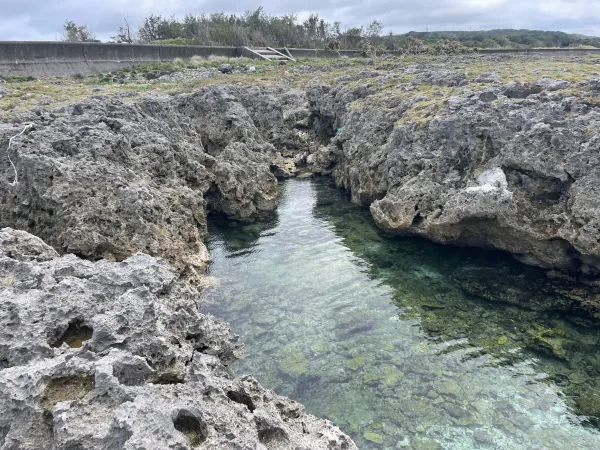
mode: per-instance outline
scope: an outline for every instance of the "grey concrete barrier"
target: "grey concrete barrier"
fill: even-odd
[[[193,56],[207,57],[211,55],[230,57],[240,56],[240,49],[233,47],[177,46],[133,44],[95,43],[49,42],[0,42],[0,76],[6,76],[13,75],[42,77],[97,74],[143,63],[172,61],[177,58],[189,59]]]
[[[297,59],[331,58],[343,57],[347,57],[352,58],[361,57],[363,52],[359,50],[340,50],[339,52],[327,50],[319,49],[309,49],[291,48],[287,48],[293,57]],[[277,50],[285,54],[285,49],[279,48]]]
[[[11,64],[15,62],[16,58],[15,54],[15,50],[16,44],[13,42],[0,42],[0,64]]]
[[[186,46],[97,43],[58,42],[0,42],[0,76],[14,75],[39,77],[66,76],[77,74],[87,75],[110,71],[143,63],[171,61],[178,58],[188,59],[194,56],[207,57],[213,55],[228,57],[244,56],[254,58],[258,56],[242,47]],[[600,49],[480,49],[478,54],[555,54],[559,56],[579,54],[600,54]],[[298,59],[348,57],[353,58],[362,56],[361,50],[342,50],[338,52],[326,50],[289,48],[291,55]],[[403,52],[395,51],[388,54],[395,56],[401,56]],[[277,49],[284,54],[285,49]]]
[[[88,69],[85,61],[82,43],[58,42],[14,42],[12,43],[0,43],[0,48],[4,48],[11,54],[11,60],[0,59],[0,75],[7,71],[9,75],[33,76],[38,77],[67,75],[73,73],[86,73]]]
[[[157,46],[149,45],[132,45],[109,43],[105,44],[97,43],[84,43],[84,49],[85,59],[91,73],[97,73],[108,72],[126,67],[130,67],[136,64],[160,61],[160,54]]]

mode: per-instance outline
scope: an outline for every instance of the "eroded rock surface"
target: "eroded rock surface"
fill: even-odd
[[[198,312],[199,295],[195,289],[179,281],[178,275],[165,261],[138,253],[121,262],[86,261],[71,255],[60,257],[39,238],[6,227],[0,231],[0,416],[0,449],[131,449],[142,450],[208,448],[223,449],[355,449],[353,442],[329,422],[309,416],[299,404],[265,389],[252,378],[235,379],[227,366],[241,355],[242,346],[226,325],[214,318]]]
[[[27,113],[17,117],[14,124],[0,123],[0,147],[6,148],[9,138],[21,132],[28,122],[34,125],[14,141],[9,152],[18,174],[17,180],[4,150],[0,154],[0,225],[26,230],[44,239],[56,249],[90,258],[121,260],[138,251],[166,258],[179,271],[202,272],[209,257],[202,241],[206,234],[206,210],[219,211],[232,218],[249,219],[273,211],[276,201],[276,179],[272,172],[285,167],[284,177],[294,172],[294,163],[285,152],[295,152],[307,144],[307,135],[297,125],[307,118],[306,98],[299,90],[259,87],[240,89],[223,86],[210,86],[190,95],[147,97],[133,103],[102,97],[93,98],[83,103],[51,112]]]
[[[427,90],[406,81],[389,87],[390,74],[378,78],[368,77],[351,83],[340,81],[337,86],[314,85],[308,91],[313,123],[325,138],[325,144],[312,158],[317,172],[332,172],[338,184],[350,190],[354,201],[369,206],[377,225],[396,234],[422,236],[440,243],[502,249],[529,264],[597,274],[600,267],[600,135],[600,110],[585,95],[593,95],[594,79],[580,83],[588,92],[575,96],[567,90],[572,83],[545,78],[529,83],[500,83],[490,73],[458,84],[443,82],[440,72],[424,73],[421,69],[414,80],[435,85]],[[491,83],[476,89],[471,87],[471,81]]]

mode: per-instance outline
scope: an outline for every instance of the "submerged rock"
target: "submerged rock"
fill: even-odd
[[[121,262],[88,262],[71,255],[60,257],[38,238],[5,227],[0,233],[0,378],[0,441],[4,448],[53,449],[80,448],[90,449],[239,448],[355,449],[353,442],[329,422],[306,414],[300,404],[266,390],[252,378],[235,379],[227,366],[241,355],[242,346],[226,325],[213,317],[198,313],[199,294],[195,289],[180,282],[177,273],[162,260],[138,253]]]

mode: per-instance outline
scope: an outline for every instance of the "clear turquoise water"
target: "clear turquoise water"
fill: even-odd
[[[539,304],[561,304],[542,271],[517,264],[502,254],[442,247],[417,239],[400,239],[383,236],[373,225],[368,212],[350,203],[344,194],[324,180],[292,180],[283,184],[277,216],[259,223],[213,222],[209,242],[212,260],[208,273],[217,281],[206,292],[206,310],[227,321],[246,344],[245,357],[233,367],[238,374],[250,374],[275,391],[302,402],[310,413],[329,419],[353,437],[359,448],[472,449],[600,449],[600,432],[580,413],[595,415],[600,407],[600,353],[598,329],[586,320],[557,312],[537,311]],[[516,300],[529,306],[528,310],[498,302]]]

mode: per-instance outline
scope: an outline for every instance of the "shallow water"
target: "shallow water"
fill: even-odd
[[[600,354],[598,329],[582,318],[521,308],[496,301],[519,301],[536,310],[539,304],[561,304],[543,271],[522,266],[503,254],[443,247],[417,239],[389,238],[376,230],[367,211],[350,203],[344,194],[324,180],[292,180],[284,183],[277,217],[256,224],[212,223],[209,245],[213,260],[208,271],[218,282],[206,291],[205,310],[228,321],[246,345],[245,357],[233,367],[238,374],[252,374],[267,387],[303,403],[309,412],[329,419],[353,438],[360,448],[473,449],[600,449],[600,432],[580,413],[597,414],[598,406]]]

